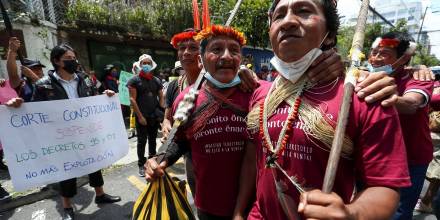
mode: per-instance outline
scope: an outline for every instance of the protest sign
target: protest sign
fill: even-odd
[[[121,70],[119,77],[119,87],[118,85],[119,95],[120,101],[122,105],[130,106],[130,100],[129,91],[126,85],[127,85],[128,80],[134,75],[128,72],[122,71]]]
[[[13,185],[16,191],[23,191],[30,188],[85,175],[109,166],[128,153],[128,140],[123,120],[118,96],[110,97],[102,95],[84,98],[41,102],[25,103],[19,108],[0,106],[0,134]]]
[[[16,97],[18,96],[16,92],[10,85],[9,80],[7,80],[4,87],[0,87],[0,103],[5,103],[11,99]]]

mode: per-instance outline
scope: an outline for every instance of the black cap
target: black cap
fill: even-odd
[[[23,65],[29,68],[36,67],[40,67],[45,68],[46,66],[42,64],[41,63],[39,60],[32,60],[25,58],[23,61]]]

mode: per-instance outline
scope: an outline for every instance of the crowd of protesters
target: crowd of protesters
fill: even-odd
[[[130,94],[132,136],[137,136],[138,175],[152,181],[163,175],[166,167],[173,165],[180,157],[184,157],[187,179],[196,204],[198,219],[301,219],[412,219],[412,211],[433,212],[440,218],[440,198],[436,198],[440,184],[440,160],[439,143],[432,143],[431,132],[440,133],[440,85],[434,83],[432,73],[425,67],[411,67],[409,63],[415,51],[413,39],[405,33],[389,32],[377,38],[371,46],[367,64],[360,74],[352,100],[347,131],[343,140],[342,155],[332,194],[326,194],[321,191],[343,93],[345,68],[342,59],[334,50],[339,23],[335,1],[299,1],[282,0],[274,2],[269,10],[269,35],[274,54],[270,66],[264,64],[258,74],[242,62],[241,48],[246,45],[246,37],[235,28],[212,25],[203,30],[187,29],[171,38],[171,44],[176,50],[178,59],[172,69],[157,70],[158,66],[151,55],[143,54],[133,64],[133,77],[126,83]],[[14,37],[9,40],[7,68],[10,85],[20,96],[2,104],[17,108],[24,102],[46,101],[87,97],[102,93],[111,96],[118,92],[120,69],[112,64],[106,65],[101,83],[92,70],[86,73],[78,62],[75,50],[65,43],[52,49],[50,59],[53,69],[45,75],[40,61],[26,58],[19,69],[15,61],[21,42]],[[163,134],[162,143],[167,139],[180,103],[203,72],[204,80],[187,123],[179,129],[162,162],[158,165],[156,140],[159,131]],[[75,219],[70,199],[76,194],[76,178],[59,182],[64,211],[63,219]],[[118,202],[122,198],[106,194],[103,189],[104,181],[101,171],[89,174],[90,185],[96,190],[96,204]],[[10,199],[9,194],[0,186],[0,201]],[[0,170],[7,170],[0,144]],[[424,180],[430,181],[427,192],[421,196]],[[0,79],[0,86],[5,86],[5,80]]]

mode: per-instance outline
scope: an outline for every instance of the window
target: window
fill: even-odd
[[[406,11],[406,9],[401,9],[398,11],[398,15],[401,15],[406,14],[407,9]]]

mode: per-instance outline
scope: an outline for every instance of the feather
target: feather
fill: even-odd
[[[203,0],[202,17],[203,25],[203,29],[205,29],[207,27],[211,26],[210,15],[209,11],[209,7],[208,0]]]
[[[276,189],[278,198],[281,205],[287,217],[287,219],[293,220],[294,219],[300,219],[300,218],[296,210],[297,210],[298,205],[290,196],[286,194],[288,187],[282,180],[277,180],[276,175],[276,170],[272,168],[272,172],[274,179]]]
[[[193,12],[194,28],[196,30],[200,30],[200,21],[199,14],[198,1],[196,0],[192,0]]]

